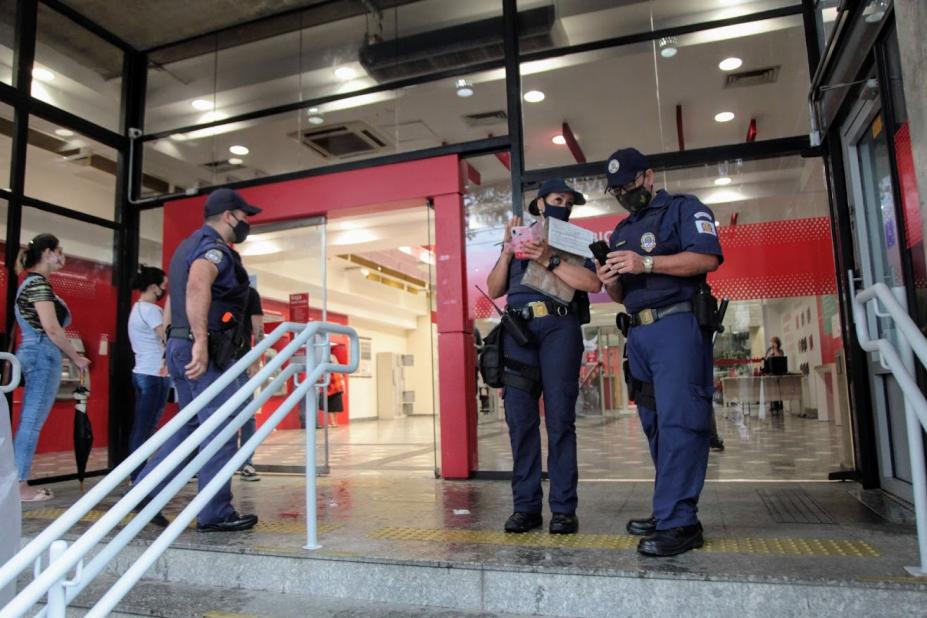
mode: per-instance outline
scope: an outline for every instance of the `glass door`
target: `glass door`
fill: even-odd
[[[327,295],[326,222],[322,216],[263,225],[256,225],[246,241],[237,246],[253,285],[261,297],[264,315],[265,333],[271,333],[282,321],[307,322],[313,320],[328,320]],[[319,397],[319,412],[314,420],[307,417],[303,406],[286,418],[254,454],[254,465],[258,471],[297,472],[304,470],[305,436],[303,430],[317,430],[319,460],[316,464],[321,474],[329,472],[329,430],[332,414],[326,413],[329,403],[329,397]],[[289,380],[256,414],[257,425],[261,424],[292,393],[293,383]],[[268,351],[265,361],[284,348],[289,341],[285,338]]]
[[[881,103],[877,100],[861,100],[843,128],[843,142],[847,173],[849,209],[855,234],[857,265],[857,290],[880,282],[885,283],[894,293],[903,306],[907,306],[907,284],[902,266],[902,248],[899,241],[899,228],[903,223],[898,221],[893,186],[888,133],[885,129]],[[912,497],[910,464],[905,417],[905,402],[901,389],[892,374],[881,365],[877,354],[870,354],[868,360],[877,438],[880,471],[884,488],[910,501]],[[870,303],[867,316],[870,330],[902,350],[905,345],[892,320],[876,314]]]

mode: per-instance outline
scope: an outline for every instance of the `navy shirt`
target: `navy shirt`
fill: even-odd
[[[224,329],[222,317],[226,312],[231,312],[236,320],[244,319],[244,311],[250,286],[248,276],[238,256],[212,227],[205,225],[182,242],[172,257],[169,269],[169,283],[171,303],[171,316],[172,326],[178,328],[190,328],[186,310],[186,291],[190,268],[195,260],[204,259],[215,265],[218,273],[211,289],[211,299],[207,327],[210,332]]]
[[[723,257],[713,212],[693,196],[682,194],[672,194],[660,189],[647,208],[619,222],[610,239],[611,250],[631,250],[641,255],[658,256],[689,252],[716,255],[722,263]],[[624,293],[624,304],[628,312],[635,313],[646,308],[657,308],[692,299],[698,284],[704,280],[704,275],[692,277],[679,277],[661,274],[622,274],[620,280]]]

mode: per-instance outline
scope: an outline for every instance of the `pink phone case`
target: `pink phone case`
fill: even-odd
[[[516,226],[511,229],[512,235],[512,248],[517,259],[525,259],[523,251],[526,242],[533,240],[533,234],[530,226]]]

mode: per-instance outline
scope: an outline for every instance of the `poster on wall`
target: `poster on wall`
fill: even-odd
[[[372,340],[368,337],[359,336],[360,357],[357,370],[350,376],[353,378],[372,378],[372,370],[371,366],[372,352]]]
[[[297,293],[289,295],[290,321],[298,323],[306,323],[310,321],[309,302],[309,293]]]

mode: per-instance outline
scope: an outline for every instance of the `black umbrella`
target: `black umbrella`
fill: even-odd
[[[93,434],[91,422],[87,414],[87,402],[90,391],[84,384],[82,371],[81,378],[81,384],[74,390],[75,410],[73,430],[74,448],[77,470],[81,491],[83,490],[83,485],[88,459],[93,445]]]

